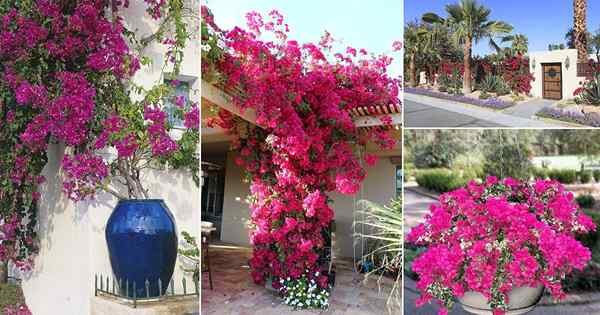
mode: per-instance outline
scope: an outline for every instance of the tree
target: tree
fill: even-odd
[[[423,53],[424,48],[425,44],[425,38],[427,35],[427,30],[418,23],[416,22],[411,22],[406,25],[404,32],[404,41],[405,53],[408,63],[409,83],[411,87],[416,87],[418,82],[417,81],[417,59],[419,55]]]
[[[578,63],[586,63],[588,59],[587,30],[587,19],[586,21],[587,1],[585,0],[573,0],[574,34],[574,45],[578,52]]]
[[[505,56],[515,56],[519,54],[523,55],[528,52],[528,38],[522,34],[506,35],[500,39],[500,43],[510,43],[510,47],[502,47],[496,43],[493,39],[490,39],[490,46],[495,49],[498,55]]]
[[[422,18],[425,22],[446,25],[452,30],[453,40],[458,44],[463,46],[464,55],[463,60],[465,72],[463,79],[463,87],[464,93],[472,93],[471,63],[473,42],[478,43],[481,39],[486,38],[491,39],[500,35],[510,33],[513,29],[511,25],[501,21],[489,20],[491,10],[478,3],[477,0],[460,0],[459,4],[454,4],[446,5],[446,11],[449,17],[445,19],[434,13],[425,13]]]
[[[501,178],[509,177],[521,179],[527,179],[533,166],[529,158],[531,151],[531,145],[533,133],[525,130],[485,130],[482,138],[484,145],[484,170],[485,174],[495,176]]]
[[[599,29],[595,31],[595,32],[591,37],[589,43],[590,47],[595,54],[596,56],[596,61],[600,61],[600,27]]]

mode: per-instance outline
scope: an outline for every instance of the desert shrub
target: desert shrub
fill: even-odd
[[[491,95],[484,91],[482,91],[479,96],[479,99],[486,100],[484,99],[488,99],[492,96]]]
[[[593,170],[593,177],[596,182],[600,182],[600,170]]]
[[[496,92],[498,96],[501,96],[510,94],[511,90],[511,88],[509,84],[503,79],[501,79],[500,81],[499,79],[498,85],[496,88],[495,92]]]
[[[584,170],[579,173],[579,179],[581,183],[590,183],[592,179],[592,175],[591,171],[585,170]]]
[[[421,170],[417,173],[416,177],[416,181],[418,185],[429,190],[440,193],[451,191],[466,185],[470,178],[462,176],[457,172],[446,169],[431,169],[427,170]]]
[[[552,169],[554,170],[550,170],[548,174],[549,178],[556,180],[561,183],[566,184],[574,184],[577,178],[577,173],[575,170],[557,169]]]
[[[483,92],[488,93],[495,92],[500,84],[501,78],[498,76],[490,74],[487,74],[479,84],[478,88]]]
[[[581,208],[585,208],[588,209],[593,208],[593,207],[595,203],[595,198],[590,194],[584,194],[576,197],[576,199],[575,199],[577,203]]]

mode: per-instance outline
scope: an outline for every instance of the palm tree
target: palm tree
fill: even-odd
[[[478,4],[477,0],[460,0],[459,4],[446,5],[445,9],[448,14],[448,18],[444,19],[434,13],[425,13],[422,18],[425,22],[447,25],[452,31],[453,38],[456,43],[463,46],[464,56],[463,60],[465,73],[463,80],[463,89],[465,94],[472,92],[471,73],[472,45],[484,38],[493,38],[503,34],[508,34],[513,30],[512,26],[504,22],[489,20],[491,10],[483,6]]]
[[[600,29],[598,29],[591,37],[589,44],[593,51],[596,55],[596,61],[599,62],[600,62]]]
[[[511,43],[510,47],[501,47],[492,39],[490,39],[490,46],[497,51],[498,55],[510,56],[514,56],[518,54],[525,55],[528,51],[528,39],[525,35],[521,34],[515,34],[513,35],[508,35],[501,38],[500,41],[502,43],[506,43],[510,42]]]
[[[420,54],[422,54],[425,46],[425,41],[427,34],[427,30],[416,22],[411,22],[406,25],[404,32],[404,41],[405,55],[408,60],[409,81],[410,87],[417,87],[417,59]]]
[[[575,35],[575,46],[578,52],[578,63],[582,64],[587,62],[588,56],[587,33],[587,24],[586,20],[587,2],[586,0],[573,0],[574,31]]]

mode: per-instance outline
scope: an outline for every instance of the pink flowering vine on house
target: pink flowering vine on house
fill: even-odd
[[[235,27],[229,31],[219,29],[210,11],[203,6],[203,46],[207,47],[203,56],[203,80],[215,79],[211,83],[228,91],[240,89],[240,94],[232,93],[232,103],[242,111],[251,110],[256,114],[256,125],[250,124],[222,109],[216,118],[208,122],[226,130],[233,138],[233,146],[237,153],[236,163],[245,169],[251,181],[251,201],[250,208],[253,227],[250,237],[254,250],[250,262],[253,280],[261,285],[268,281],[276,288],[280,286],[280,279],[314,278],[317,273],[317,281],[322,289],[328,289],[330,284],[327,273],[321,273],[320,259],[326,246],[326,236],[334,218],[330,193],[356,194],[366,174],[355,148],[372,141],[384,148],[390,148],[397,144],[389,133],[390,117],[383,117],[385,125],[363,130],[355,125],[349,111],[356,108],[400,103],[398,97],[401,81],[388,75],[387,69],[393,59],[385,55],[369,55],[366,50],[347,47],[340,53],[333,53],[333,37],[327,31],[318,43],[300,43],[288,37],[289,27],[280,13],[274,10],[266,16],[253,12],[247,14],[248,28]],[[369,155],[365,158],[368,164],[374,164],[376,157]],[[393,47],[400,49],[401,44],[397,43]]]
[[[64,174],[63,191],[74,202],[93,198],[98,191],[106,191],[120,198],[135,197],[147,197],[147,192],[139,179],[141,171],[149,167],[170,163],[182,167],[197,168],[196,163],[184,163],[174,157],[176,152],[186,155],[194,155],[199,136],[199,112],[196,104],[184,104],[179,100],[174,100],[178,105],[177,113],[186,123],[181,139],[173,139],[170,134],[172,127],[162,106],[173,88],[165,82],[145,89],[131,84],[135,73],[147,64],[145,56],[138,52],[151,43],[166,46],[167,52],[163,61],[173,69],[171,75],[176,76],[183,56],[182,52],[189,34],[182,22],[184,8],[182,2],[173,0],[146,1],[148,15],[171,33],[163,31],[144,38],[127,30],[123,22],[122,9],[128,6],[128,1],[110,1],[88,0],[73,2],[40,1],[28,3],[0,2],[0,117],[3,125],[0,131],[0,176],[8,181],[0,180],[0,197],[2,241],[0,245],[0,261],[11,261],[23,269],[30,268],[37,249],[36,235],[38,188],[44,181],[41,173],[48,159],[47,151],[50,144],[61,143],[66,149],[61,165]],[[115,180],[122,181],[127,190],[124,194],[116,188]],[[139,101],[131,98],[132,93],[138,95]],[[107,158],[113,150],[115,156]]]
[[[509,310],[509,294],[514,288],[543,286],[558,300],[565,296],[560,281],[573,270],[582,270],[591,259],[591,251],[581,244],[575,237],[596,230],[596,226],[589,217],[582,212],[574,201],[573,194],[566,191],[562,184],[552,180],[540,180],[530,183],[508,178],[501,180],[489,176],[482,185],[472,181],[465,187],[442,195],[439,199],[440,203],[431,206],[430,212],[425,218],[425,222],[412,229],[406,240],[427,249],[413,261],[413,270],[419,277],[416,288],[422,293],[415,305],[421,306],[432,300],[437,300],[441,307],[439,314],[446,314],[453,304],[454,298],[461,298],[469,291],[481,293],[495,314],[503,314]]]

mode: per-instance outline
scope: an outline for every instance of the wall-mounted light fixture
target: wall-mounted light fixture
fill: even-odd
[[[570,66],[570,59],[568,55],[565,60],[565,68],[568,70]]]
[[[536,64],[535,56],[532,61],[532,68],[535,72]]]

